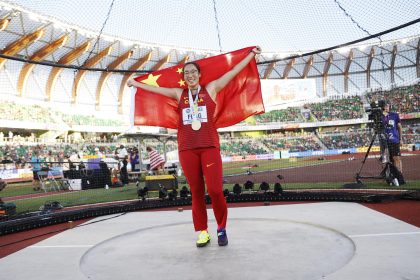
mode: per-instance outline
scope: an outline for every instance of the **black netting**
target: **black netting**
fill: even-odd
[[[18,213],[38,211],[49,202],[59,201],[63,207],[136,199],[146,185],[148,157],[144,147],[151,146],[166,155],[167,165],[160,175],[176,174],[180,186],[187,186],[178,162],[175,134],[160,136],[155,134],[169,132],[158,128],[134,128],[130,125],[131,91],[123,84],[133,75],[154,71],[161,60],[169,56],[162,68],[179,64],[187,55],[190,61],[257,44],[262,46],[263,52],[258,59],[258,69],[262,81],[267,113],[249,118],[238,125],[220,130],[221,152],[224,162],[224,188],[231,192],[236,183],[242,185],[251,180],[257,187],[265,181],[273,194],[275,184],[290,195],[288,199],[304,198],[306,196],[290,192],[335,190],[324,197],[328,200],[341,199],[341,193],[386,194],[398,193],[413,195],[420,187],[419,167],[420,129],[419,5],[414,1],[389,0],[372,3],[360,1],[173,1],[82,1],[76,5],[71,1],[0,1],[0,155],[2,159],[0,177],[10,183],[1,193],[4,203],[15,204]],[[46,173],[45,186],[39,189],[32,182],[31,154],[42,150],[46,159],[50,150],[56,160],[82,152],[84,161],[101,156],[105,162],[114,159],[122,144],[132,151],[139,148],[140,162],[136,169],[131,163],[128,185],[111,187],[106,181],[112,179],[113,166],[108,174],[92,168],[79,169],[63,179],[63,163],[57,162],[59,176]],[[400,113],[403,128],[401,151],[405,185],[396,184],[386,158],[381,157],[380,144],[366,112],[371,103],[380,100],[390,101],[393,110]],[[147,193],[148,198],[158,198],[159,191]],[[144,63],[138,67],[133,66],[143,59]],[[121,181],[121,172],[115,175]],[[366,154],[371,142],[371,150]]]

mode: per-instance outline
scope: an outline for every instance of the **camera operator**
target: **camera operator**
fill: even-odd
[[[400,148],[402,136],[402,128],[399,115],[398,113],[390,111],[390,102],[386,101],[383,108],[383,112],[382,121],[384,126],[389,154],[390,160],[402,174],[402,170],[401,153]]]

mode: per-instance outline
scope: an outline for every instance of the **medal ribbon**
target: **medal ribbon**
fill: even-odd
[[[198,103],[199,93],[202,87],[198,86],[197,93],[194,101],[193,99],[191,89],[188,89],[188,95],[190,108],[192,112],[192,116],[193,120],[197,120],[198,108]]]

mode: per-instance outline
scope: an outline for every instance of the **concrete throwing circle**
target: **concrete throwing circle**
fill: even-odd
[[[90,279],[156,279],[241,279],[319,279],[343,267],[353,257],[355,249],[354,243],[346,236],[336,231],[317,225],[283,220],[267,219],[230,219],[228,226],[229,245],[225,247],[218,247],[216,232],[209,232],[212,237],[211,243],[207,247],[199,248],[195,247],[196,234],[192,229],[191,223],[181,223],[149,228],[131,232],[109,239],[92,248],[81,258],[80,265],[81,271]],[[215,222],[209,224],[209,229],[216,229]]]

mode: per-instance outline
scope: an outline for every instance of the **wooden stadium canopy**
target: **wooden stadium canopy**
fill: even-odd
[[[46,101],[53,101],[58,90],[57,83],[61,78],[63,91],[68,91],[69,104],[77,104],[80,96],[92,95],[92,103],[96,110],[100,110],[105,90],[114,96],[118,114],[128,114],[128,105],[124,104],[127,80],[134,75],[149,72],[218,54],[217,51],[185,49],[181,48],[128,42],[116,37],[111,41],[107,38],[92,34],[79,28],[63,29],[53,21],[34,19],[30,12],[17,6],[10,10],[0,10],[0,41],[4,46],[0,53],[0,70],[9,76],[16,75],[17,79],[10,79],[11,88],[15,88],[17,96],[30,97],[32,90],[28,90],[28,83],[42,92]],[[331,50],[306,56],[299,56],[299,52],[292,58],[279,59],[277,54],[263,54],[258,58],[261,79],[316,79],[320,81],[322,95],[327,96],[329,90],[342,94],[371,87],[373,83],[380,86],[382,82],[376,73],[385,73],[390,84],[405,80],[400,72],[409,69],[414,72],[416,77],[420,79],[420,35],[405,42],[394,42],[349,47],[345,49]],[[88,73],[96,77],[86,80]],[[42,68],[42,74],[37,74]],[[96,88],[93,93],[90,88]],[[46,73],[48,78],[44,79]]]

